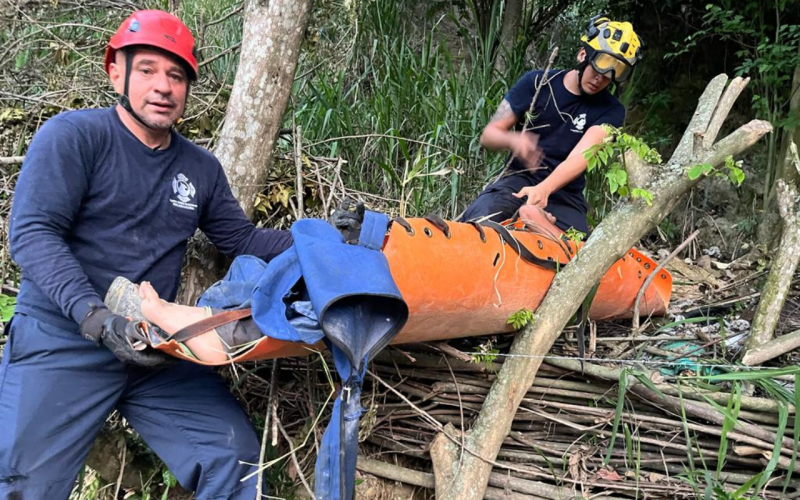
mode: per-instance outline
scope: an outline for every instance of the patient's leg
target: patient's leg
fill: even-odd
[[[170,335],[185,327],[198,322],[211,315],[210,309],[202,307],[185,306],[167,302],[159,298],[158,294],[149,282],[143,282],[139,287],[139,294],[142,300],[141,309],[145,319],[154,324]],[[191,351],[193,355],[202,361],[213,362],[221,362],[229,359],[226,349],[218,334],[213,330],[186,341],[185,344]]]

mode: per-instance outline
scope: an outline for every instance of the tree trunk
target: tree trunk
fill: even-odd
[[[792,162],[790,156],[789,146],[792,142],[800,146],[800,126],[796,126],[800,119],[800,62],[794,72],[791,88],[789,112],[789,122],[783,127],[778,156],[778,163],[776,167],[775,184],[770,191],[770,199],[758,228],[758,241],[768,249],[772,249],[778,242],[778,237],[781,220],[774,195],[778,180],[782,179],[796,186],[800,186],[800,173],[795,169],[791,167]],[[798,44],[798,56],[800,59],[800,44]]]
[[[498,73],[503,74],[507,66],[507,61],[515,47],[519,30],[521,24],[523,7],[524,0],[506,0],[503,12],[499,43],[497,54],[495,59],[494,70]]]
[[[772,260],[772,266],[766,282],[763,287],[760,300],[753,320],[750,333],[745,346],[746,350],[743,362],[748,365],[755,364],[751,351],[758,348],[771,341],[792,282],[800,257],[800,204],[798,200],[798,193],[794,183],[788,183],[779,178],[776,188],[779,212],[783,222],[783,228],[780,240]],[[789,148],[794,160],[790,164],[790,169],[796,170],[791,164],[800,169],[800,162],[797,158],[797,150],[793,142]]]
[[[227,107],[224,124],[214,152],[224,168],[234,194],[247,215],[253,217],[255,196],[264,189],[264,181],[270,165],[273,147],[279,132],[292,87],[296,68],[313,0],[246,0],[241,51],[233,88]],[[197,235],[187,253],[187,266],[178,302],[192,304],[203,290],[219,278],[221,269],[218,263],[218,256],[206,237]]]
[[[110,484],[118,484],[124,488],[137,489],[142,487],[142,479],[151,475],[154,464],[148,462],[141,457],[137,457],[126,444],[122,429],[112,430],[105,427],[98,436],[85,462],[106,482]]]
[[[533,381],[542,359],[592,287],[615,261],[627,252],[631,246],[670,212],[684,193],[696,185],[701,179],[690,180],[686,173],[688,168],[700,162],[718,166],[729,156],[741,153],[773,128],[768,122],[754,120],[712,146],[705,147],[714,141],[724,118],[747,81],[739,78],[733,80],[723,96],[727,77],[721,74],[710,83],[700,100],[694,116],[671,160],[660,169],[660,177],[648,185],[654,198],[649,206],[642,199],[622,201],[594,231],[577,258],[557,274],[547,295],[535,314],[534,321],[516,336],[510,352],[515,355],[505,362],[472,428],[465,437],[465,450],[459,461],[457,453],[442,453],[449,464],[440,463],[434,467],[443,470],[451,469],[453,478],[439,500],[477,500],[482,498],[495,459],[523,397]]]

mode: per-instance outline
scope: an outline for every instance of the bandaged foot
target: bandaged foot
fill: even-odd
[[[141,300],[141,310],[145,319],[155,325],[168,334],[173,334],[186,327],[213,315],[211,308],[186,306],[167,302],[161,299],[156,291],[149,282],[143,282],[139,287],[139,296]],[[213,362],[221,362],[229,359],[228,354],[229,350],[214,329],[184,342],[193,355],[202,361]]]

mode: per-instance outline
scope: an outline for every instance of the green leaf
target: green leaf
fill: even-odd
[[[531,323],[534,321],[534,314],[532,310],[523,308],[510,315],[507,321],[507,324],[511,324],[514,329],[518,330]]]
[[[781,454],[783,437],[788,419],[789,408],[785,403],[779,402],[778,411],[779,420],[772,456],[759,479],[756,487],[756,491],[759,491],[767,482],[776,468]]]
[[[700,165],[696,165],[690,168],[688,172],[687,173],[689,179],[691,180],[695,180],[704,174],[704,166],[705,165],[701,164]]]
[[[16,304],[16,297],[3,294],[0,294],[0,319],[3,323],[7,323],[12,317],[14,313]]]
[[[612,426],[612,432],[607,450],[606,456],[603,461],[603,466],[608,465],[613,451],[618,431],[621,418],[621,414],[624,408],[625,394],[627,390],[628,376],[628,368],[623,368],[620,374],[618,386],[618,393],[614,419]]]
[[[632,198],[636,199],[637,198],[641,198],[649,205],[651,205],[653,200],[653,195],[647,190],[639,188],[634,188],[631,194]]]
[[[177,479],[171,472],[168,468],[164,467],[162,470],[162,477],[163,483],[167,486],[171,488],[175,487],[177,484]]]

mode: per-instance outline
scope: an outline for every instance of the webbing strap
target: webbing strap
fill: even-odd
[[[557,271],[566,264],[564,263],[559,263],[553,260],[543,259],[535,255],[513,236],[510,231],[500,224],[488,220],[480,223],[480,225],[494,229],[500,236],[522,259],[531,264],[552,270]]]
[[[188,326],[165,338],[165,343],[173,340],[177,342],[183,342],[224,325],[251,316],[252,312],[251,308],[240,309],[225,311],[211,316]]]

